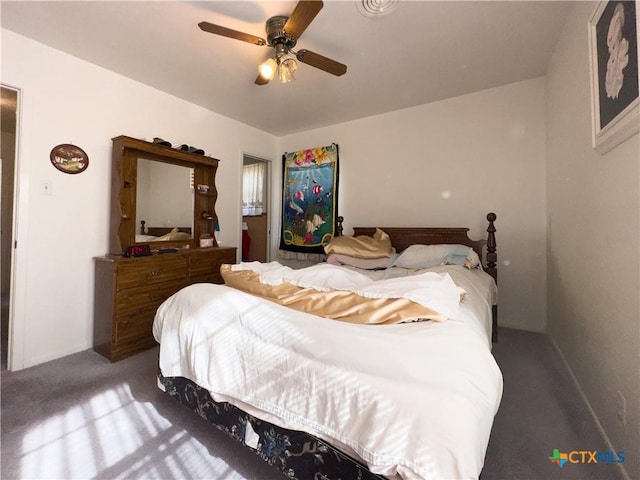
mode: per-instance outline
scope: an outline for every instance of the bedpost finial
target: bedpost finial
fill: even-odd
[[[339,216],[337,217],[336,236],[342,236],[343,234],[343,223],[344,219],[343,216]]]
[[[486,244],[487,248],[486,259],[487,265],[486,265],[488,273],[493,276],[497,283],[497,252],[495,235],[496,229],[494,223],[497,217],[495,213],[492,212],[487,214],[487,220],[490,222],[487,229],[488,235]]]
[[[496,229],[494,223],[497,217],[495,213],[489,212],[486,217],[489,223],[487,230],[488,234],[487,243],[487,251],[486,255],[487,267],[486,271],[493,277],[496,283],[498,282],[497,261],[497,251],[495,235]],[[492,310],[492,342],[498,342],[498,334],[497,305],[493,305]]]

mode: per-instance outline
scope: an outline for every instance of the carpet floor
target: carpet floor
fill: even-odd
[[[1,479],[149,479],[280,480],[288,478],[273,469],[255,455],[159,390],[156,385],[157,348],[113,364],[90,350],[17,372],[1,372]],[[567,464],[562,468],[548,460],[554,450],[608,450],[554,349],[545,335],[501,328],[499,342],[493,350],[504,376],[505,386],[501,407],[495,419],[481,480],[573,480],[610,480],[622,478],[617,467],[610,465],[581,465]]]

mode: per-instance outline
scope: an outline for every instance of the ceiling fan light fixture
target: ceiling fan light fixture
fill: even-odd
[[[278,73],[279,79],[281,83],[287,83],[291,81],[295,80],[295,73],[298,67],[297,62],[294,58],[288,57],[282,60],[278,68]]]
[[[297,51],[293,50],[302,34],[311,23],[323,7],[323,1],[317,0],[298,0],[290,16],[282,15],[273,16],[266,20],[265,28],[267,35],[267,40],[256,36],[205,21],[198,23],[199,28],[205,32],[253,44],[259,46],[267,46],[275,50],[275,54],[259,66],[259,73],[254,82],[258,86],[267,85],[276,75],[283,84],[295,80],[295,75],[299,62],[337,76],[345,75],[347,66],[332,59],[305,49]],[[393,3],[400,0],[355,0],[363,2],[389,2]]]
[[[266,80],[272,80],[274,77],[278,68],[278,65],[275,59],[270,58],[264,62],[259,66],[259,70],[260,76]]]

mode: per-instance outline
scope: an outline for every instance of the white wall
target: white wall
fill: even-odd
[[[501,325],[542,332],[546,325],[546,257],[545,142],[544,79],[538,78],[443,101],[280,138],[278,142],[281,151],[291,151],[336,143],[340,146],[339,214],[345,216],[345,234],[351,234],[353,226],[469,226],[471,238],[486,238],[486,214],[492,211],[496,213],[500,292],[499,321]]]
[[[625,450],[627,454],[626,468],[630,478],[640,478],[640,311],[640,143],[637,134],[602,157],[591,148],[589,64],[587,24],[596,6],[593,2],[581,2],[574,5],[548,69],[547,83],[547,166],[548,212],[548,331],[565,357],[615,450]],[[621,392],[626,400],[627,424],[624,428],[616,418],[616,392]]]
[[[2,34],[2,82],[21,89],[21,98],[18,171],[17,239],[12,335],[12,369],[23,368],[91,347],[93,322],[93,258],[108,253],[111,159],[111,138],[121,135],[150,139],[157,135],[176,144],[186,143],[202,148],[210,155],[221,160],[217,178],[219,197],[217,208],[222,227],[222,244],[239,245],[241,207],[240,188],[243,150],[268,159],[275,158],[275,137],[171,96],[3,29]],[[90,159],[89,168],[81,174],[70,175],[57,171],[49,162],[50,148],[62,143],[74,143],[86,151]],[[42,195],[39,190],[43,181],[52,183],[52,196]]]

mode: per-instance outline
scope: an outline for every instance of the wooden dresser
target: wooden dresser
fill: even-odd
[[[236,263],[236,248],[213,247],[200,249],[183,249],[176,253],[160,254],[145,257],[129,258],[113,255],[96,258],[95,285],[94,350],[114,362],[156,346],[152,333],[152,325],[155,313],[160,304],[183,287],[195,283],[224,283],[220,274],[221,263]]]
[[[237,249],[219,247],[214,235],[218,219],[215,209],[218,193],[215,182],[219,159],[125,136],[112,138],[111,217],[109,254],[95,259],[94,342],[94,350],[114,362],[158,345],[152,335],[152,326],[156,310],[162,302],[182,288],[193,283],[224,283],[219,270],[222,263],[236,263]],[[214,243],[212,247],[200,248],[202,238]],[[167,230],[150,235],[147,226]],[[132,256],[145,249],[154,253],[149,256]],[[171,231],[169,238],[160,238]],[[168,174],[165,167],[171,167]]]

